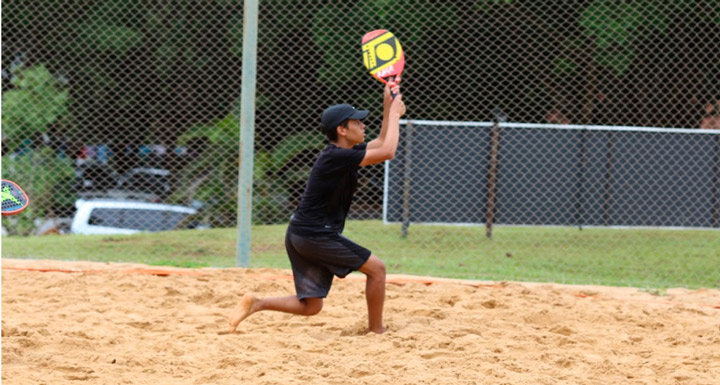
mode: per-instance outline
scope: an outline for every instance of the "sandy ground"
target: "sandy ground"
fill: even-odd
[[[386,308],[387,335],[365,334],[364,277],[355,275],[336,281],[322,312],[313,318],[266,312],[255,314],[242,323],[235,334],[217,334],[226,328],[226,317],[244,292],[254,292],[264,297],[294,293],[288,270],[211,269],[189,270],[171,269],[170,275],[152,275],[154,267],[126,264],[10,260],[4,259],[2,277],[2,384],[150,384],[154,385],[201,384],[564,384],[720,384],[720,290],[670,289],[662,297],[630,288],[619,288],[519,283],[451,281],[425,282],[419,278],[392,276],[388,285]],[[75,272],[21,270],[26,269],[75,270]]]

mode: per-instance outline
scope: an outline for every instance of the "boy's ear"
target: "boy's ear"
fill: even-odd
[[[338,136],[344,136],[346,135],[346,131],[347,129],[341,125],[338,125],[336,129]]]

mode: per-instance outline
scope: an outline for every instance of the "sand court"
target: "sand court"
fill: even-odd
[[[720,289],[670,289],[660,296],[632,288],[500,282],[474,282],[400,276],[389,276],[385,313],[388,334],[382,335],[367,334],[363,275],[353,275],[335,282],[321,314],[309,318],[265,311],[253,315],[241,323],[236,333],[223,335],[229,313],[246,291],[265,297],[295,293],[289,271],[269,269],[179,269],[133,264],[15,260],[3,259],[2,286],[2,384],[307,384],[655,384],[679,384],[708,385],[720,383]]]

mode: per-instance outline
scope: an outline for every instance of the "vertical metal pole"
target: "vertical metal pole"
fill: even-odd
[[[242,62],[242,74],[240,120],[240,138],[239,142],[240,152],[240,157],[238,189],[238,210],[237,219],[238,227],[236,264],[240,267],[249,267],[250,263],[252,204],[254,137],[255,108],[257,35],[258,31],[258,0],[244,0],[244,24]]]
[[[490,154],[488,176],[488,184],[486,222],[486,239],[492,239],[492,227],[495,220],[495,212],[497,184],[498,156],[500,137],[500,129],[498,121],[496,120],[493,125],[491,132],[490,143]]]
[[[711,225],[713,227],[720,227],[720,135],[714,135],[715,145],[715,153],[713,159],[713,181],[711,189],[712,214]]]
[[[589,130],[583,129],[579,130],[580,140],[579,140],[577,181],[576,186],[577,192],[576,190],[575,217],[577,226],[579,230],[582,230],[585,220],[585,171],[587,160],[587,148],[586,150]]]
[[[604,193],[603,214],[603,222],[605,226],[610,226],[612,223],[612,217],[611,213],[613,193],[612,188],[613,165],[614,151],[614,133],[608,130],[607,137],[608,141],[607,146],[606,164]]]
[[[403,239],[407,237],[409,225],[410,225],[411,207],[411,192],[412,146],[413,125],[412,122],[408,122],[406,126],[405,153],[403,179],[403,212],[402,235]]]

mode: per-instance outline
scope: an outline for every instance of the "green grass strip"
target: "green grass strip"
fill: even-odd
[[[495,227],[492,240],[488,240],[482,227],[411,225],[408,238],[401,238],[400,225],[384,225],[377,221],[349,221],[345,235],[370,249],[386,263],[389,272],[452,278],[612,285],[657,289],[673,287],[702,288],[720,288],[720,232],[716,230],[666,230],[586,228],[581,230],[567,227]],[[93,236],[71,235],[35,237],[2,237],[2,254],[3,258],[17,258],[127,262],[186,267],[235,267],[236,229],[207,229],[131,235]],[[285,225],[253,226],[251,267],[290,268],[284,247]]]

